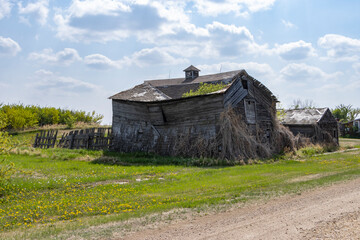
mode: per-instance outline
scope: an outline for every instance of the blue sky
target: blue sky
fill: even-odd
[[[103,123],[111,123],[111,102],[108,97],[120,91],[130,88],[146,80],[184,76],[183,70],[191,64],[199,68],[202,75],[240,69],[244,69],[251,75],[265,84],[278,97],[283,107],[289,107],[295,99],[311,100],[319,107],[334,107],[340,104],[350,104],[359,108],[360,81],[360,1],[354,0],[222,0],[151,1],[147,0],[78,0],[68,1],[36,0],[28,1],[0,0],[0,102],[32,104],[98,112],[105,116]]]

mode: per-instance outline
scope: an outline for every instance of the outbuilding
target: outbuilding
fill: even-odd
[[[261,156],[266,157],[274,152],[280,151],[278,147],[275,128],[276,108],[277,99],[267,87],[251,76],[244,70],[239,70],[200,76],[200,70],[192,65],[184,70],[186,76],[181,78],[147,81],[128,90],[120,92],[110,97],[113,109],[113,123],[112,127],[114,137],[113,144],[115,150],[123,152],[153,152],[164,155],[205,156],[227,158],[249,158]],[[197,90],[204,84],[223,84],[224,88],[214,92],[184,98],[184,93]],[[241,141],[240,145],[235,141]]]
[[[285,110],[285,113],[281,123],[285,126],[289,128],[291,132],[295,135],[299,134],[304,137],[310,138],[313,143],[332,143],[339,144],[338,135],[338,124],[335,118],[332,114],[329,108],[314,108],[310,109],[297,109]]]

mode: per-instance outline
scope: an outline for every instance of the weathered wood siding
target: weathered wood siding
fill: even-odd
[[[333,142],[337,142],[335,143],[339,144],[338,133],[339,133],[338,124],[335,118],[332,114],[328,108],[318,123],[318,125],[322,131],[322,136],[321,136],[324,141]]]
[[[113,100],[113,132],[114,138],[113,142],[115,150],[125,152],[134,152],[138,151],[151,152],[155,152],[164,155],[168,155],[173,153],[179,143],[179,139],[185,135],[195,138],[199,136],[204,139],[213,139],[218,137],[220,127],[219,122],[221,113],[229,107],[234,108],[236,112],[247,125],[253,135],[261,142],[265,144],[271,143],[271,136],[274,129],[273,123],[275,115],[275,102],[270,93],[266,91],[253,79],[238,75],[235,79],[233,83],[225,93],[207,95],[178,99],[156,102],[136,102],[117,100]],[[218,151],[218,149],[209,149],[209,151]]]
[[[217,124],[220,114],[224,110],[223,103],[223,95],[219,94],[217,95],[209,95],[156,103],[138,103],[113,100],[113,123],[114,145],[115,150],[126,152],[134,152],[138,151],[155,152],[166,155],[171,154],[180,135],[188,134],[195,137],[200,135],[205,138],[210,138],[216,136],[217,132]]]
[[[229,88],[224,95],[224,106],[227,107],[236,107],[239,103],[239,102],[243,100],[244,97],[248,94],[248,90],[244,88],[240,77],[239,76]]]
[[[276,102],[268,92],[264,91],[262,87],[255,83],[253,79],[245,76],[242,76],[240,83],[243,86],[238,88],[246,92],[245,97],[242,97],[241,101],[236,104],[235,109],[248,125],[250,132],[258,138],[258,140],[265,144],[270,144],[272,141],[272,137],[274,129],[274,120],[276,116],[276,110],[275,108]]]
[[[310,124],[304,125],[293,125],[283,124],[290,129],[290,130],[294,135],[295,136],[299,134],[305,137],[311,138],[315,136],[316,136],[315,129],[315,127],[314,126]]]
[[[311,139],[313,143],[332,143],[339,144],[338,135],[339,130],[338,129],[338,124],[336,120],[332,114],[329,109],[325,113],[320,120],[315,124],[302,124],[304,125],[296,124],[283,124],[286,126],[292,131],[294,135],[300,134],[305,137],[307,137]]]

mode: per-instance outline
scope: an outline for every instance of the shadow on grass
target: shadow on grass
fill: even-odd
[[[131,166],[149,166],[153,165],[156,166],[167,165],[186,166],[205,167],[209,167],[214,168],[221,167],[234,166],[225,160],[216,159],[208,158],[190,158],[182,157],[166,156],[162,156],[150,153],[143,152],[127,153],[122,153],[110,151],[104,151],[102,156],[90,162],[96,164],[112,165]]]

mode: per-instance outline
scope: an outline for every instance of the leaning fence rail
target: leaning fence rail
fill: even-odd
[[[41,132],[36,134],[34,142],[33,147],[37,148],[52,148],[56,145],[55,144],[57,137],[58,131],[53,130],[49,130],[47,131],[41,131]]]
[[[56,146],[61,148],[76,149],[82,149],[101,150],[110,149],[112,145],[112,132],[111,128],[92,128],[90,129],[74,130],[67,133],[63,133],[61,137],[57,143]],[[41,142],[46,140],[38,140],[38,133],[35,139],[34,147],[42,147],[36,142]],[[42,136],[48,136],[52,130],[44,131],[39,134]],[[53,140],[51,147],[55,146],[56,137],[55,135],[55,140]],[[56,134],[57,136],[57,131]]]

